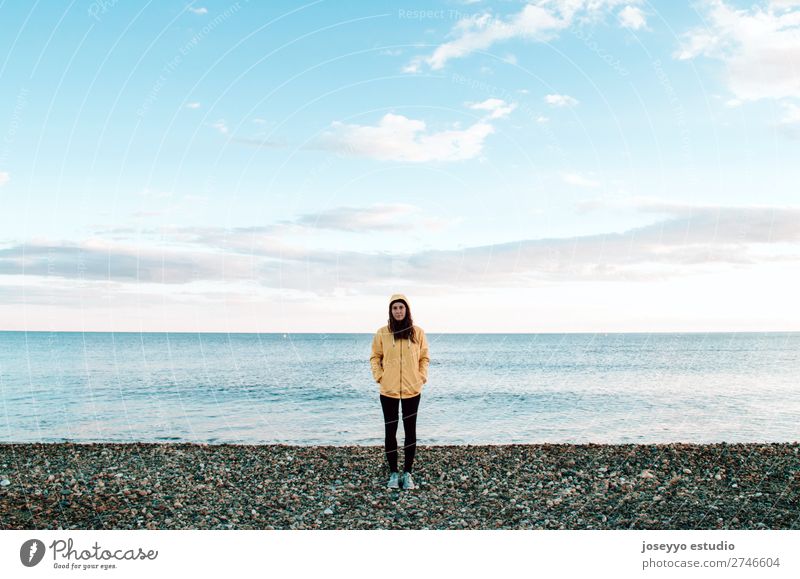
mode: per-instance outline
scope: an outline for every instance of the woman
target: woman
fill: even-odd
[[[390,468],[389,488],[399,488],[399,480],[396,436],[398,425],[398,411],[401,403],[405,435],[404,448],[404,470],[401,483],[404,489],[416,489],[411,473],[416,447],[416,419],[423,384],[427,382],[429,355],[427,340],[424,331],[419,327],[414,325],[408,301],[404,294],[395,294],[390,298],[388,324],[377,331],[372,342],[371,368],[374,378],[380,385],[380,397],[385,423],[385,452]]]

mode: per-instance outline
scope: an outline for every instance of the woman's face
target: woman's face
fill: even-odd
[[[391,307],[392,314],[395,320],[401,321],[405,318],[406,314],[406,305],[402,302],[394,302]]]

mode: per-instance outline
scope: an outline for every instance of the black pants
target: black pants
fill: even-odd
[[[403,423],[405,432],[404,451],[404,472],[411,472],[416,448],[416,420],[421,394],[413,397],[398,399],[385,396],[381,394],[380,398],[385,422],[385,453],[392,472],[398,472],[397,441],[396,436],[399,422],[398,417],[399,406],[402,402]]]

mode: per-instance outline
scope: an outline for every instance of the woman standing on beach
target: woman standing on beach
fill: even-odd
[[[405,435],[404,448],[404,469],[401,486],[405,489],[416,489],[411,473],[416,447],[416,422],[422,387],[427,381],[429,358],[428,344],[424,331],[419,327],[414,325],[408,301],[404,294],[395,294],[390,297],[388,324],[377,331],[372,342],[371,368],[374,378],[380,385],[380,398],[385,424],[385,452],[390,468],[389,488],[399,488],[397,445],[398,411],[401,403]]]

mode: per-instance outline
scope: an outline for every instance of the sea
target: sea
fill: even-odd
[[[383,445],[384,421],[369,362],[372,333],[298,334],[28,332],[0,331],[0,442],[131,442],[232,444]],[[674,333],[428,334],[431,360],[428,380],[422,392],[417,422],[417,445],[551,443],[637,443],[792,442],[800,440],[800,333]],[[403,427],[400,423],[397,442],[403,444]]]

